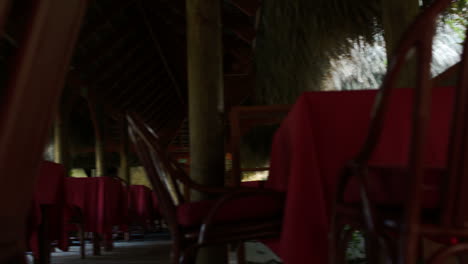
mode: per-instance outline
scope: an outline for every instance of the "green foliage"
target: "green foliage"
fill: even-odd
[[[354,264],[362,263],[366,263],[366,256],[365,251],[364,238],[361,232],[357,231],[356,230],[353,234],[348,246],[346,253],[346,258],[347,256],[348,263],[356,263]]]
[[[444,17],[444,22],[448,24],[460,37],[462,39],[464,39],[465,35],[465,31],[468,26],[468,0],[460,0],[453,3]]]
[[[328,78],[331,60],[347,54],[357,40],[364,39],[369,42],[373,42],[376,34],[381,31],[380,15],[380,0],[347,1],[339,0],[272,0],[264,2],[262,9],[262,18],[257,37],[256,56],[257,82],[256,93],[259,104],[292,103],[302,91],[322,90],[322,81]]]

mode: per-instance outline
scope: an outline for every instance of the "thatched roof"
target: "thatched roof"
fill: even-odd
[[[370,44],[363,40],[355,42],[353,46],[348,53],[331,60],[329,72],[330,79],[324,81],[323,88],[338,90],[373,89],[377,89],[381,84],[382,78],[385,74],[387,69],[387,58],[384,41],[382,35],[377,35],[375,41]],[[441,21],[434,39],[433,52],[432,75],[437,76],[452,66],[459,62],[462,50],[462,38],[453,27]],[[459,25],[461,30],[465,30],[463,25]]]
[[[378,88],[382,77],[385,73],[387,61],[384,41],[382,35],[380,1],[370,0],[355,1],[303,0],[284,1],[280,0],[271,0],[264,3],[261,27],[258,36],[256,53],[257,85],[257,102],[262,104],[293,103],[299,94],[304,91],[334,89]],[[466,24],[468,1],[461,0],[454,4],[441,25],[434,44],[434,52],[433,75],[438,74],[455,63],[461,51],[459,31],[463,31],[463,24]],[[458,30],[454,30],[453,22],[457,23]],[[453,14],[459,14],[454,19]],[[452,21],[450,26],[446,21]]]
[[[256,66],[258,76],[257,91],[257,98],[260,103],[291,103],[304,90],[320,90],[322,83],[330,66],[331,60],[349,52],[356,40],[364,39],[370,43],[374,41],[374,37],[380,30],[380,0],[342,1],[319,0],[315,1],[305,0],[293,0],[289,1],[277,0],[264,1],[261,26],[257,36],[256,59]]]

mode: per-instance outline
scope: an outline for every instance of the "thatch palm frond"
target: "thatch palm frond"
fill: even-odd
[[[330,63],[330,79],[326,80],[322,86],[335,90],[376,89],[381,85],[382,79],[386,72],[387,63],[385,45],[382,35],[377,35],[375,41],[370,44],[364,40],[356,41],[348,53],[333,59]],[[460,61],[462,49],[462,38],[452,26],[440,20],[435,39],[434,37],[433,50],[432,75],[436,76],[455,64]],[[466,30],[463,25],[458,25],[462,31]]]
[[[382,37],[380,1],[376,0],[347,1],[339,0],[288,0],[270,0],[264,2],[262,22],[258,36],[256,56],[258,82],[256,90],[258,104],[292,103],[302,91],[336,89],[377,88],[386,70],[385,44]],[[444,17],[439,28],[439,32],[434,44],[434,52],[433,75],[438,74],[456,62],[460,52],[462,39],[468,19],[468,0],[458,0]]]
[[[315,1],[305,0],[271,0],[264,2],[262,23],[257,42],[257,72],[261,79],[257,86],[257,95],[260,103],[291,103],[303,90],[321,90],[321,81],[330,67],[330,59],[339,57],[348,52],[353,45],[354,41],[362,38],[369,42],[373,41],[375,34],[380,31],[380,1],[376,0],[346,1],[332,0],[319,0]]]

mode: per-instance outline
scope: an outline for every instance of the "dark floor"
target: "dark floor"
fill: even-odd
[[[118,241],[114,243],[115,249],[110,252],[103,251],[101,256],[92,256],[92,246],[89,242],[86,246],[87,251],[85,259],[80,259],[79,246],[71,246],[68,252],[56,252],[52,253],[52,264],[88,264],[92,263],[107,264],[117,264],[121,263],[136,264],[169,264],[169,257],[171,245],[170,236],[166,233],[155,233],[148,234],[143,237],[137,237],[128,242]],[[248,264],[265,264],[280,263],[278,258],[272,254],[270,250],[262,244],[257,242],[248,242],[246,245],[246,256]],[[234,257],[229,263],[236,263]],[[32,263],[30,255],[30,262]]]

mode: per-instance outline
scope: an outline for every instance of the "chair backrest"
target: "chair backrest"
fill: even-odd
[[[167,222],[171,225],[177,223],[176,210],[177,205],[184,202],[184,198],[180,189],[180,184],[175,177],[176,173],[181,173],[181,170],[177,169],[177,165],[171,160],[166,152],[161,148],[157,134],[137,116],[132,113],[127,116],[129,127],[129,131],[130,137],[134,145],[141,162],[142,162],[149,179],[159,200],[162,212]]]
[[[4,0],[0,2],[0,58],[1,70],[0,77],[0,207],[2,214],[0,221],[0,262],[5,263],[8,258],[21,251],[24,243],[25,222],[33,193],[33,187],[39,168],[53,119],[59,104],[60,95],[68,72],[73,49],[78,36],[88,1],[75,0],[67,1],[52,1],[48,0],[36,2]],[[23,263],[19,259],[16,263]]]
[[[467,29],[460,66],[459,76],[455,98],[455,108],[453,117],[452,132],[450,146],[450,150],[448,158],[448,181],[445,193],[444,212],[442,221],[444,225],[459,227],[468,227],[468,191],[468,156],[468,74],[468,29]]]
[[[417,55],[417,80],[413,100],[411,142],[409,148],[409,158],[408,162],[409,176],[408,193],[406,206],[407,216],[406,221],[407,225],[418,224],[420,218],[424,172],[424,162],[427,130],[430,113],[430,108],[432,85],[430,72],[432,55],[432,44],[435,33],[437,18],[452,2],[451,0],[437,0],[420,14],[404,36],[391,62],[389,70],[384,79],[383,84],[378,93],[374,110],[371,119],[371,123],[366,141],[355,160],[359,164],[367,163],[376,147],[383,129],[384,119],[388,109],[391,91],[395,86],[398,75],[402,68],[407,57],[415,50]],[[452,225],[456,222],[463,223],[468,219],[468,206],[463,189],[468,188],[468,169],[466,160],[468,143],[468,116],[466,112],[468,108],[468,85],[467,81],[468,75],[467,59],[468,55],[467,41],[465,41],[461,64],[460,74],[455,93],[455,103],[453,111],[453,116],[449,149],[447,155],[447,168],[448,176],[442,190],[442,206],[444,210],[441,219],[442,225]]]

